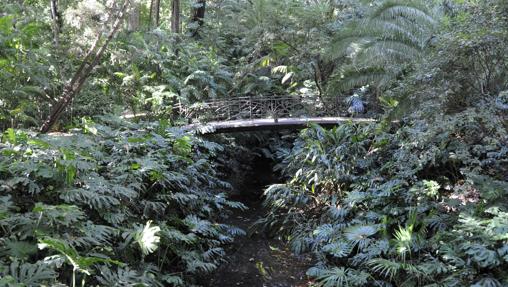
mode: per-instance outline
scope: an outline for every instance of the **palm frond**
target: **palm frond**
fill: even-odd
[[[377,259],[373,259],[367,263],[372,269],[374,271],[391,280],[399,273],[402,268],[402,264],[397,262],[381,258],[375,258]]]
[[[329,89],[333,89],[333,94],[369,84],[381,87],[398,76],[401,69],[397,67],[406,65],[420,58],[421,55],[436,22],[427,7],[419,2],[395,1],[388,0],[384,2],[371,13],[366,19],[351,22],[343,29],[334,36],[328,58],[332,59],[351,58],[351,65],[345,65],[337,82],[331,82]]]
[[[311,276],[316,278],[317,282],[317,286],[326,287],[344,286],[345,287],[364,286],[368,283],[369,275],[368,273],[363,272],[348,268],[338,267],[329,268],[317,267],[312,267],[307,271],[307,275]]]

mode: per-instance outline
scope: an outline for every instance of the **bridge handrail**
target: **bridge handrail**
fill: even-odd
[[[180,103],[175,107],[179,115],[191,120],[205,116],[207,120],[226,120],[249,119],[256,119],[269,117],[276,118],[282,117],[307,116],[337,116],[338,107],[339,105],[338,101],[331,103],[322,103],[316,98],[305,98],[301,96],[245,96],[226,99],[214,99],[189,106]]]

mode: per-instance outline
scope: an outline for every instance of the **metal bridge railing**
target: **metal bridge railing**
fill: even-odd
[[[211,121],[250,119],[294,117],[334,116],[338,115],[340,104],[338,100],[331,102],[323,103],[315,98],[306,98],[295,96],[278,96],[274,97],[240,97],[228,99],[221,99],[209,101],[188,106],[180,104],[176,107],[178,115],[190,120],[195,119],[203,119]]]

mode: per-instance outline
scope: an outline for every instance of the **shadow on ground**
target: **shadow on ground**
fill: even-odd
[[[247,181],[242,189],[231,196],[233,200],[240,201],[250,208],[245,211],[238,211],[232,214],[227,223],[238,226],[246,231],[250,229],[249,235],[237,239],[228,251],[228,262],[223,264],[215,273],[206,286],[228,287],[236,286],[269,287],[298,287],[309,286],[310,283],[305,274],[307,269],[312,266],[312,259],[310,255],[293,255],[283,241],[276,238],[268,238],[262,232],[251,229],[252,224],[264,215],[261,196],[264,188],[271,183],[275,183],[276,179],[273,175],[270,161],[260,158],[255,162],[252,176]]]

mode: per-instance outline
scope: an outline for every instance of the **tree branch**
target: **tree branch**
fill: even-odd
[[[101,38],[102,38],[100,33],[88,51],[78,69],[72,78],[64,87],[61,98],[57,104],[53,108],[49,116],[40,128],[40,132],[44,133],[48,132],[59,119],[65,109],[72,100],[80,91],[87,78],[89,77],[93,69],[99,62],[108,45],[114,37],[120,26],[125,15],[125,13],[129,4],[129,0],[125,0],[125,1],[118,14],[112,28],[106,38],[103,44],[96,50],[99,45]]]

